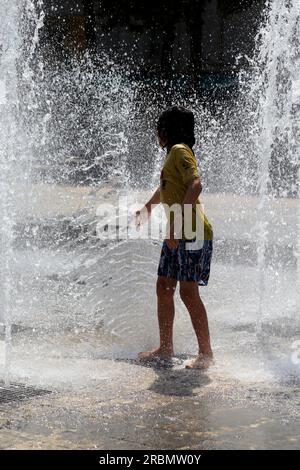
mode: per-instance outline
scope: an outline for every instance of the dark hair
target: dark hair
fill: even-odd
[[[188,110],[183,107],[178,106],[174,106],[169,108],[160,115],[157,124],[157,130],[160,135],[165,134],[168,142],[168,148],[169,148],[176,144],[183,143],[187,145],[191,148],[195,145],[194,126],[194,116],[192,111]]]

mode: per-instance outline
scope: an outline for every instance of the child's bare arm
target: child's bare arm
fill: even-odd
[[[155,192],[154,192],[152,196],[149,200],[145,205],[145,207],[150,214],[151,212],[151,210],[160,203],[160,188],[159,186]]]
[[[190,205],[194,206],[200,193],[201,193],[202,189],[200,178],[199,177],[191,180],[188,186],[188,188],[182,204],[183,209],[185,205]],[[167,244],[170,249],[177,248],[179,242],[176,236],[176,229],[174,226],[174,221],[170,226],[170,238],[166,240]],[[181,226],[180,224],[180,228],[181,230]]]
[[[158,187],[149,200],[143,207],[143,208],[137,211],[136,211],[135,215],[136,219],[136,225],[138,226],[143,222],[144,218],[150,217],[152,209],[160,203],[160,188]]]
[[[200,178],[195,178],[190,181],[185,197],[183,201],[183,208],[186,204],[194,206],[196,202],[198,197],[202,191],[202,187],[201,183]]]

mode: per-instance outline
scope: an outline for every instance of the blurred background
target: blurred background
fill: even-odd
[[[40,130],[43,147],[35,142],[34,168],[40,163],[38,175],[51,180],[93,184],[99,177],[103,180],[112,167],[106,156],[108,151],[111,159],[111,133],[118,153],[119,164],[122,168],[122,178],[137,186],[149,186],[149,174],[154,175],[157,151],[153,145],[155,141],[155,122],[159,113],[167,106],[180,103],[191,107],[195,113],[197,125],[197,144],[208,191],[256,192],[257,156],[251,150],[252,144],[249,140],[249,119],[254,103],[245,103],[253,70],[253,59],[259,40],[260,26],[264,19],[265,0],[181,0],[160,2],[156,0],[151,2],[92,0],[68,1],[45,0],[40,2],[33,2],[35,14],[28,15],[28,8],[24,13],[26,27],[22,31],[28,39],[24,44],[22,62],[31,70],[31,81],[24,79],[23,89],[30,89],[33,79],[35,88],[33,99],[40,111],[31,114],[36,128],[36,115],[47,116],[47,121]],[[287,195],[296,195],[296,190],[291,188],[291,176],[282,179],[275,151],[270,175],[274,179],[273,190],[278,193],[278,180],[282,180]],[[41,22],[33,55],[30,50],[38,16]],[[239,177],[243,173],[243,184],[236,184],[236,173]],[[110,134],[108,147],[105,137],[106,131]],[[295,180],[295,173],[292,168],[289,173]]]
[[[111,1],[107,0],[80,0],[75,2],[70,0],[44,0],[45,17],[41,45],[45,47],[49,65],[73,56],[80,56],[86,52],[95,53],[108,50],[118,62],[123,63],[129,60],[135,65],[132,71],[144,77],[159,74],[169,78],[174,75],[186,75],[200,85],[209,87],[210,78],[214,83],[227,84],[233,80],[233,73],[238,69],[237,56],[241,57],[243,64],[244,56],[253,54],[255,38],[265,0],[175,0],[143,2],[130,0]]]

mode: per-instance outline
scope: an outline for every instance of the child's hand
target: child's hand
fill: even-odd
[[[141,210],[137,210],[134,215],[135,225],[137,230],[140,228],[148,217],[148,211],[146,207],[144,206]]]
[[[134,216],[134,220],[136,228],[137,229],[139,229],[141,225],[141,211],[139,210],[135,212]]]
[[[172,249],[176,249],[177,248],[179,244],[179,240],[171,238],[172,239],[167,239],[165,240],[168,247],[168,248],[172,250]]]
[[[179,244],[179,240],[175,238],[175,234],[174,223],[172,223],[170,224],[169,233],[169,238],[166,238],[165,240],[169,249],[175,249],[177,248]]]

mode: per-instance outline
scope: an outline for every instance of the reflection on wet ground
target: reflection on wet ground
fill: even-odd
[[[53,375],[57,379],[50,395],[2,404],[0,408],[0,436],[2,449],[233,449],[298,449],[300,442],[299,422],[300,408],[299,384],[279,385],[263,383],[247,383],[224,376],[216,366],[205,372],[184,370],[185,355],[179,357],[172,368],[142,366],[132,360],[87,359],[42,361],[45,368],[53,367]],[[41,376],[37,373],[29,379],[37,385],[42,385]]]

